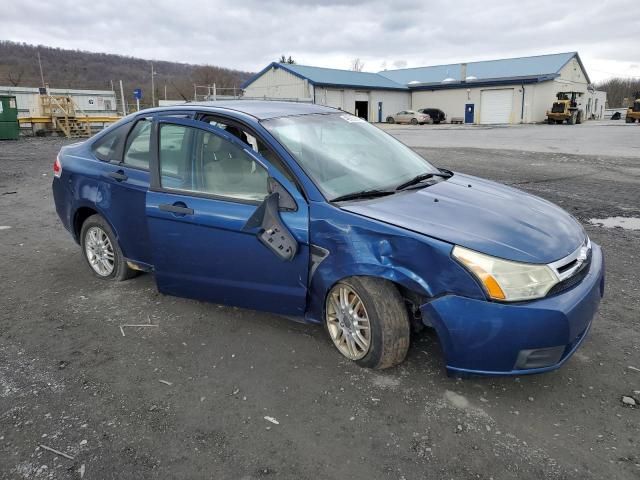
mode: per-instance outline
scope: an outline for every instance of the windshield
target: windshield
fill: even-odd
[[[438,173],[438,170],[409,148],[369,123],[353,115],[336,113],[285,117],[266,120],[262,123],[282,145],[286,147],[323,193],[329,200],[356,192],[367,190],[382,190],[391,189],[423,173]]]

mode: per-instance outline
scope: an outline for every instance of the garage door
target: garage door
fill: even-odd
[[[483,90],[481,93],[481,113],[480,124],[495,124],[510,123],[512,110],[513,98],[513,89],[499,89],[497,90]]]
[[[336,108],[344,109],[343,102],[343,92],[340,90],[334,90],[326,89],[326,105]]]

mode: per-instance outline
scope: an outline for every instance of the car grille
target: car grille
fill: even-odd
[[[548,296],[556,295],[572,288],[580,283],[586,276],[589,272],[591,263],[592,252],[590,248],[588,251],[587,258],[582,264],[579,269],[574,272],[570,277],[566,278],[551,288],[547,295]],[[573,261],[557,270],[561,271],[565,271],[572,267],[575,264],[576,260]]]

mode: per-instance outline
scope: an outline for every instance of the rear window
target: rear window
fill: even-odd
[[[129,127],[129,124],[125,124],[110,131],[93,143],[92,147],[93,154],[99,159],[105,161],[114,160],[118,150],[119,145],[120,146]]]

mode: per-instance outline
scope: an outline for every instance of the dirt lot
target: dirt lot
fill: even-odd
[[[51,165],[63,139],[25,139],[0,143],[0,473],[2,479],[144,479],[148,478],[257,479],[267,478],[300,479],[636,479],[640,477],[640,409],[622,405],[623,394],[640,399],[640,231],[590,225],[590,218],[640,217],[640,158],[578,155],[480,148],[423,148],[418,150],[438,165],[508,183],[558,203],[584,222],[592,239],[602,245],[606,255],[608,286],[600,313],[585,344],[561,370],[549,374],[517,378],[447,378],[436,336],[427,331],[414,338],[407,361],[397,368],[381,372],[363,370],[340,357],[319,327],[293,323],[272,315],[158,295],[150,274],[117,285],[95,280],[83,262],[78,248],[56,218],[50,195]],[[124,337],[119,325],[143,323],[158,327],[126,328]],[[50,446],[74,459],[48,451],[38,445]],[[640,130],[628,130],[637,140]]]

